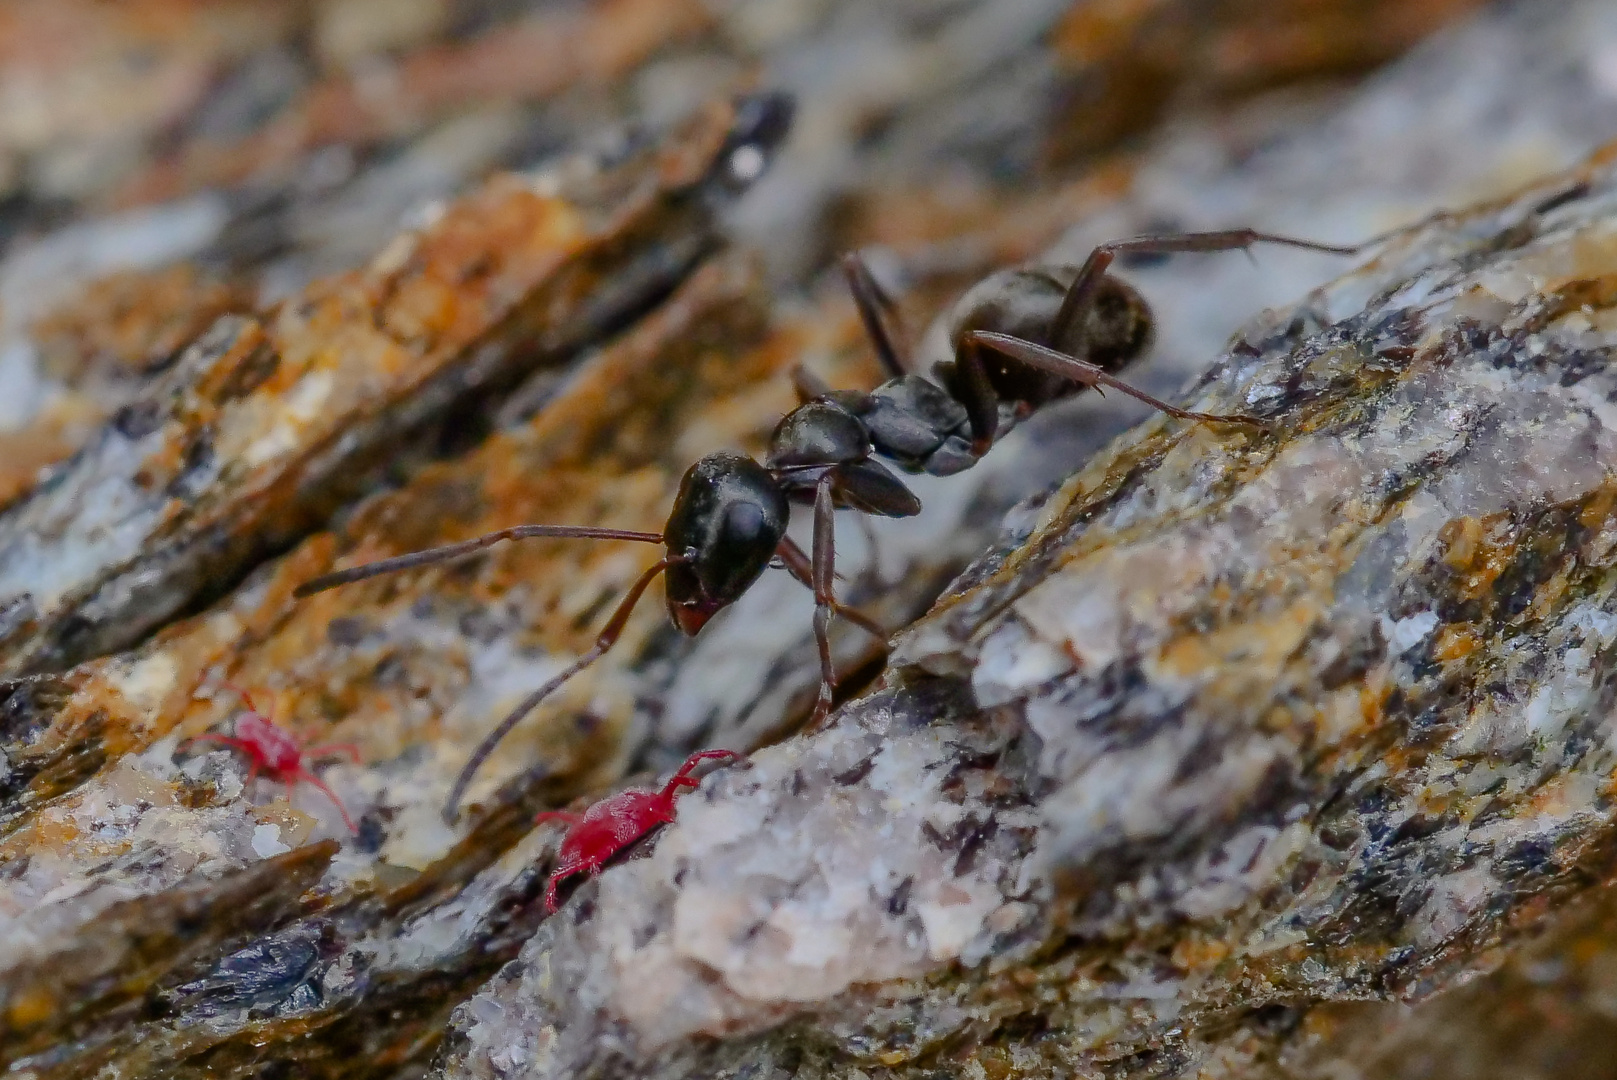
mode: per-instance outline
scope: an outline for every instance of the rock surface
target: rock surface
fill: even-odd
[[[1597,994],[1566,1045],[1490,1032],[1497,1058],[1420,1047],[1482,1047],[1489,1018],[1516,1017],[1526,984],[1540,1016],[1600,984],[1613,764],[1605,730],[1610,631],[1606,281],[1614,181],[1606,159],[1521,187],[1611,138],[1617,25],[1602,2],[1505,6],[1432,42],[1361,84],[1226,104],[1246,87],[1378,60],[1469,4],[1199,5],[1196,39],[1160,33],[1195,4],[440,4],[421,0],[329,0],[274,17],[254,4],[135,5],[73,41],[85,87],[132,87],[109,41],[136,41],[153,11],[190,30],[184,47],[147,49],[157,73],[211,71],[217,94],[174,77],[114,130],[62,107],[46,129],[0,128],[0,575],[35,597],[0,657],[0,1065],[18,1076],[1513,1075],[1509,1068],[1597,1061],[1604,1029]],[[979,274],[1051,249],[1080,258],[1095,241],[1165,227],[1255,225],[1334,240],[1390,232],[1358,266],[1267,250],[1125,268],[1157,306],[1157,354],[1132,374],[1206,406],[1257,411],[1275,423],[1262,435],[1152,421],[1073,470],[1143,414],[1091,394],[1033,420],[974,470],[921,485],[917,520],[842,529],[840,591],[899,633],[890,663],[866,639],[838,636],[852,698],[830,728],[798,735],[815,682],[806,591],[774,574],[693,642],[638,611],[621,646],[527,721],[500,750],[450,828],[437,816],[467,750],[517,699],[587,646],[645,549],[539,541],[293,603],[291,589],[322,571],[534,519],[656,529],[686,464],[719,447],[755,450],[790,403],[789,369],[800,361],[840,387],[879,378],[839,281],[815,276],[838,247],[866,243],[916,331]],[[699,745],[754,751],[680,802],[680,822],[571,895],[554,919],[540,901],[558,837],[533,812],[665,771]],[[184,742],[229,729],[245,688],[307,742],[355,741],[362,762],[321,765],[358,829],[311,786],[245,782],[243,762]],[[725,99],[754,63],[799,96],[798,124],[773,171],[726,209],[756,164]],[[1072,155],[1172,116],[1127,155],[1097,162]],[[1528,950],[1515,943],[1576,893],[1565,924]],[[579,139],[628,109],[650,120],[639,132]]]
[[[1320,1002],[1424,995],[1453,981],[1503,940],[1609,871],[1612,851],[1613,690],[1617,669],[1617,452],[1605,311],[1617,262],[1617,169],[1600,160],[1499,203],[1440,218],[1384,241],[1366,266],[1244,330],[1191,398],[1201,411],[1252,411],[1273,425],[1264,435],[1154,421],[1127,435],[1039,507],[1026,532],[983,558],[932,612],[902,633],[879,690],[842,710],[828,730],[760,751],[689,798],[651,856],[606,874],[540,930],[490,987],[457,1011],[445,1076],[677,1076],[859,1068],[902,1077],[1001,1056],[1017,1073],[1159,1075],[1234,1067]]]

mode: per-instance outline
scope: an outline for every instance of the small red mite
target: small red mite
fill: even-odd
[[[225,687],[238,694],[249,710],[235,721],[234,737],[208,732],[187,740],[182,747],[198,742],[212,742],[226,745],[247,755],[250,763],[246,781],[250,785],[261,770],[274,779],[293,785],[300,780],[306,781],[320,790],[333,802],[351,833],[357,833],[357,828],[336,793],[304,765],[304,758],[340,754],[348,756],[357,765],[360,761],[358,747],[351,743],[327,744],[304,748],[300,747],[292,735],[274,723],[270,715],[259,711],[246,691],[227,683]]]
[[[535,816],[536,825],[554,820],[569,827],[560,847],[560,858],[548,882],[545,898],[547,912],[557,912],[557,888],[562,879],[581,872],[597,874],[609,859],[639,838],[658,826],[675,820],[674,800],[685,788],[696,789],[700,782],[688,774],[703,760],[740,758],[737,753],[726,750],[704,750],[691,755],[661,790],[628,789],[595,803],[581,814],[562,811],[546,811]]]

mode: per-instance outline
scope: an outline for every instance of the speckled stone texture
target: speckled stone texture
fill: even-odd
[[[0,878],[0,1076],[407,1080],[436,1075],[895,1077],[1510,1077],[1601,1066],[1612,1042],[1602,711],[1608,166],[1563,174],[1617,132],[1617,12],[1604,0],[1492,5],[1377,72],[1245,98],[1252,87],[1369,65],[1478,4],[1471,0],[563,0],[24,0],[0,11],[0,99],[39,105],[0,118],[0,583]],[[479,774],[455,826],[439,810],[472,745],[522,696],[579,654],[651,554],[642,546],[537,541],[296,601],[293,586],[331,569],[534,520],[658,529],[685,467],[713,449],[760,451],[803,363],[839,388],[880,380],[833,256],[862,245],[928,360],[949,302],[997,267],[1143,231],[1248,225],[1338,242],[1386,236],[1356,261],[1278,249],[1120,264],[1157,312],[1157,347],[1128,376],[1157,393],[1270,416],[1267,434],[1149,422],[1139,403],[1087,393],[1031,417],[966,474],[918,480],[919,517],[838,527],[840,593],[895,633],[897,653],[834,626],[847,707],[829,729],[804,735],[817,677],[807,589],[773,572],[692,640],[671,628],[653,590],[611,654],[518,726]],[[660,777],[701,746],[747,752],[680,801],[680,821],[543,908],[560,833],[532,817]],[[355,742],[361,755],[316,763],[359,829],[312,785],[248,779],[240,755],[186,739],[229,731],[241,712],[237,684],[305,743]],[[797,95],[797,125],[764,176],[724,174],[735,91],[772,87]]]
[[[762,750],[691,795],[652,853],[586,885],[484,992],[457,1011],[443,1075],[486,1077],[769,1075],[929,1075],[1002,1056],[1016,1074],[1187,1075],[1253,1054],[1320,1002],[1424,995],[1454,980],[1496,944],[1605,873],[1611,856],[1617,613],[1617,447],[1607,314],[1617,262],[1617,170],[1600,160],[1502,202],[1441,218],[1384,241],[1363,268],[1246,328],[1190,398],[1199,410],[1256,412],[1273,426],[1266,434],[1154,421],[1129,434],[1043,503],[932,612],[902,634],[880,690],[844,709],[828,730]]]

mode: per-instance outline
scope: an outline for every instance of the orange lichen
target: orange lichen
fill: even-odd
[[[150,271],[123,271],[92,281],[79,297],[35,321],[30,330],[40,350],[42,366],[57,378],[73,383],[95,370],[123,377],[141,375],[167,362],[223,313],[250,310],[254,293],[245,283],[206,275],[190,264],[177,264]]]
[[[1482,647],[1485,642],[1468,624],[1447,624],[1438,629],[1432,648],[1432,658],[1442,662],[1447,662],[1463,659]]]
[[[1182,971],[1189,972],[1214,967],[1230,955],[1232,947],[1228,942],[1197,934],[1190,934],[1176,941],[1171,951],[1170,958],[1175,967]]]
[[[563,9],[498,26],[469,41],[425,46],[392,63],[387,93],[379,95],[368,81],[347,70],[335,70],[305,89],[263,126],[233,141],[194,140],[132,177],[111,197],[114,205],[129,206],[176,198],[201,188],[238,184],[258,174],[290,168],[306,153],[326,145],[360,146],[417,131],[435,121],[486,102],[542,101],[578,84],[609,82],[624,76],[670,43],[694,38],[711,26],[712,13],[694,0],[607,0],[580,10]]]

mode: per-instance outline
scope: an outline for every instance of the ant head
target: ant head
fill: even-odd
[[[702,458],[686,472],[663,535],[670,555],[683,560],[670,565],[665,582],[669,614],[685,633],[692,636],[719,610],[736,600],[766,569],[786,531],[789,509],[785,494],[766,468],[739,454],[719,453]]]

